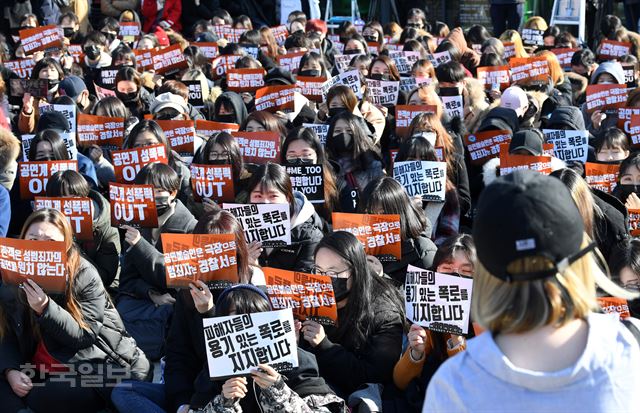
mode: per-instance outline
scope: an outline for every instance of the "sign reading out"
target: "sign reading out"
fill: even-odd
[[[228,202],[234,202],[235,196],[232,169],[232,165],[203,165],[193,164],[190,166],[191,174],[191,182],[194,198],[196,202],[202,202],[203,199],[211,199],[217,203]]]
[[[54,209],[62,212],[68,220],[77,239],[83,241],[93,240],[93,208],[91,199],[81,197],[75,198],[60,197],[62,198],[40,197],[35,197],[34,210],[45,209]]]
[[[154,193],[154,189],[152,185],[132,185],[109,183],[109,197],[111,208],[111,222],[112,226],[118,227],[122,225],[127,225],[135,227],[143,227],[156,228],[158,225],[158,219]]]
[[[23,200],[32,200],[34,197],[45,194],[48,180],[55,172],[70,170],[78,171],[78,164],[77,160],[58,160],[56,161],[32,161],[19,163],[19,175],[20,195]]]
[[[117,182],[122,183],[130,183],[134,181],[136,176],[141,169],[149,163],[158,162],[168,164],[168,159],[165,146],[161,144],[117,151],[112,151],[112,158]]]

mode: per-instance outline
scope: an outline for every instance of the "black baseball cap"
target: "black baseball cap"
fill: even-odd
[[[528,170],[520,170],[505,176],[501,176],[483,190],[478,202],[477,213],[474,219],[473,237],[480,263],[494,276],[505,281],[527,281],[547,278],[565,270],[569,265],[595,248],[595,242],[585,249],[581,249],[584,233],[584,226],[582,217],[568,189],[559,179]],[[549,260],[552,264],[548,270],[533,272],[511,273],[506,269],[513,261],[526,257],[538,257]]]
[[[511,153],[517,150],[526,150],[530,155],[539,156],[543,154],[543,136],[541,132],[533,129],[528,129],[526,130],[521,130],[513,134],[509,147],[509,152]]]

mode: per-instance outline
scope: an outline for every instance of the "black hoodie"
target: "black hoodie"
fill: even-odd
[[[512,132],[512,134],[519,130],[519,122],[517,114],[513,109],[500,107],[497,107],[490,110],[478,128],[478,132],[490,130],[508,130]]]
[[[578,130],[586,130],[586,128],[581,110],[579,108],[572,106],[560,106],[553,111],[548,121],[544,127],[548,129]]]
[[[236,123],[240,125],[244,122],[248,115],[248,113],[244,102],[241,96],[234,92],[223,92],[216,100],[214,106],[214,120],[221,122],[225,120],[218,119],[218,114],[221,106],[223,102],[228,103],[234,109],[235,119],[233,122],[227,122],[230,123]]]

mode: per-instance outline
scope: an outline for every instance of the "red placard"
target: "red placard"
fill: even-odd
[[[85,114],[78,112],[77,118],[78,146],[84,146],[93,145],[106,146],[112,148],[122,148],[124,137],[124,118],[105,117]]]
[[[154,71],[158,74],[171,74],[188,67],[188,63],[179,44],[175,44],[164,49],[157,51],[153,54],[153,65]]]
[[[248,30],[243,28],[239,29],[236,29],[229,25],[215,25],[213,28],[214,33],[220,38],[224,38],[230,43],[238,43],[241,35]]]
[[[506,175],[517,170],[533,170],[541,173],[547,175],[552,172],[551,161],[552,156],[548,155],[537,156],[523,155],[513,155],[509,153],[509,144],[500,144],[500,175]],[[552,148],[547,147],[547,150],[552,150]]]
[[[585,162],[585,179],[590,186],[608,193],[612,192],[616,185],[620,166],[616,164],[602,164],[589,162]]]
[[[136,60],[136,65],[139,71],[146,71],[153,70],[154,66],[154,50],[151,49],[147,50],[139,50],[135,49],[134,52]]]
[[[326,276],[289,271],[273,268],[263,267],[266,281],[267,291],[273,310],[291,308],[295,319],[303,321],[307,319],[326,325],[335,325],[337,320],[337,308],[331,278]]]
[[[277,62],[277,66],[278,66],[284,70],[288,71],[295,74],[298,70],[301,58],[305,55],[306,52],[294,52],[296,53],[291,53],[283,55],[278,55],[276,58]]]
[[[279,85],[275,86],[269,86],[258,89],[255,95],[255,110],[267,110],[271,112],[290,110],[294,110],[294,94],[297,89],[297,85]]]
[[[193,195],[196,202],[202,202],[203,198],[211,199],[219,204],[225,202],[234,202],[235,196],[232,167],[231,165],[206,165],[192,164],[190,168],[191,172],[191,182]]]
[[[317,77],[301,76],[297,76],[296,81],[296,85],[298,88],[298,92],[304,96],[311,101],[319,103],[323,101],[323,93],[322,88],[327,79],[326,77]]]
[[[526,84],[531,84],[537,82],[546,82],[550,76],[550,72],[547,61],[545,57],[530,57],[526,58],[513,58],[509,60],[509,65],[511,69],[511,81],[515,84],[519,83]]]
[[[629,217],[629,228],[630,234],[634,237],[640,236],[640,209],[628,209]]]
[[[0,272],[4,283],[15,285],[20,285],[28,279],[32,280],[48,293],[65,293],[66,288],[67,272],[66,268],[67,256],[65,242],[51,241],[41,241],[4,238],[0,238]]]
[[[555,54],[559,61],[562,68],[566,70],[571,69],[571,60],[575,52],[580,49],[568,48],[559,48],[550,50]]]
[[[22,59],[10,61],[3,62],[3,65],[9,69],[15,72],[20,78],[25,79],[30,78],[32,74],[33,69],[35,66],[35,61],[30,58],[25,58],[27,59]]]
[[[226,78],[228,90],[238,92],[253,92],[263,87],[264,87],[264,77],[265,71],[261,68],[247,68],[237,69],[233,68],[227,70]]]
[[[363,245],[367,254],[375,256],[382,262],[401,260],[401,248],[400,219],[399,215],[394,215],[390,214],[386,215],[360,214],[338,213],[333,212],[332,215],[333,231],[345,231],[353,233]]]
[[[43,51],[54,48],[62,48],[64,37],[62,29],[61,29],[54,25],[47,25],[28,29],[20,30],[19,35],[21,44],[26,55],[31,55],[36,52]]]
[[[244,56],[240,55],[223,55],[215,58],[212,63],[212,75],[214,80],[224,77],[228,70],[234,68],[237,61]]]
[[[158,225],[158,219],[154,193],[154,189],[152,185],[133,185],[109,183],[109,197],[111,208],[111,225],[118,227],[122,225],[127,225],[137,227],[143,227],[156,228]]]
[[[630,113],[630,118],[628,121],[624,119],[618,118],[618,124],[623,123],[622,127],[618,126],[621,129],[623,129],[629,138],[633,147],[638,149],[640,146],[640,108],[623,108],[618,111],[622,111],[625,109],[636,109],[637,111],[631,111],[629,112],[625,111],[625,113]]]
[[[19,163],[19,181],[21,198],[24,200],[32,200],[35,196],[42,195],[46,192],[46,188],[49,178],[55,173],[60,171],[71,170],[78,171],[78,164],[77,160],[57,160],[55,161],[37,161],[23,162]]]
[[[463,138],[470,155],[471,163],[478,165],[482,165],[488,160],[499,156],[500,152],[500,145],[511,142],[511,132],[507,130],[490,130],[467,135]]]
[[[509,66],[506,65],[502,66],[493,66],[477,67],[477,77],[485,87],[488,90],[495,89],[496,85],[501,91],[510,86],[510,70]]]
[[[586,95],[586,109],[590,114],[596,110],[614,110],[617,112],[619,108],[623,108],[625,106],[627,99],[627,87],[623,84],[597,84],[587,86]]]
[[[182,156],[193,157],[194,153],[194,141],[196,132],[195,128],[195,124],[193,120],[156,120],[156,122],[163,130],[171,148]]]
[[[631,314],[629,309],[627,300],[622,298],[614,297],[597,297],[598,302],[600,306],[604,313],[611,314],[618,314],[621,320],[631,317]]]
[[[623,130],[625,133],[629,134],[631,131],[631,121],[632,115],[640,115],[640,107],[623,107],[618,109],[617,126],[618,128]]]
[[[195,42],[190,45],[198,47],[207,59],[212,60],[218,56],[219,52],[219,48],[216,42]]]
[[[162,233],[161,238],[164,256],[166,281],[167,288],[189,288],[189,284],[199,280],[209,285],[210,288],[218,288],[223,289],[239,282],[236,255],[236,247],[235,234],[184,234]]]
[[[621,42],[610,40],[602,40],[599,46],[598,57],[601,60],[607,60],[616,59],[629,54],[632,46],[631,42]]]
[[[89,197],[85,198],[80,197],[76,198],[66,197],[57,198],[45,197],[35,197],[35,201],[34,210],[45,209],[55,209],[62,212],[68,219],[75,235],[78,240],[93,240],[93,226],[92,201]]]
[[[237,132],[239,129],[239,125],[232,123],[225,123],[212,121],[202,120],[196,120],[195,123],[196,134],[207,138],[215,134],[223,131],[228,133]]]
[[[281,146],[281,138],[279,133],[275,132],[263,131],[265,132],[234,132],[233,135],[240,147],[244,161],[248,163],[263,164],[269,161],[279,163]]]
[[[112,151],[112,158],[117,182],[122,183],[128,183],[133,182],[138,172],[146,165],[153,162],[158,162],[168,164],[168,157],[165,145],[159,144],[155,145],[117,151]]]
[[[78,44],[71,44],[67,46],[67,50],[71,56],[72,56],[75,63],[80,64],[81,64],[85,56],[82,47],[82,45]]]
[[[406,137],[412,120],[421,113],[436,113],[437,107],[434,105],[397,105],[395,114],[396,118],[396,135],[399,137]]]

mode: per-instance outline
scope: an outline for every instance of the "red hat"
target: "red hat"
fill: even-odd
[[[312,19],[307,21],[305,29],[307,30],[305,31],[314,31],[319,32],[326,35],[328,31],[328,28],[326,22],[320,19]]]
[[[163,47],[170,46],[170,42],[168,37],[167,34],[164,29],[159,26],[157,26],[153,34],[158,40],[159,45]]]

